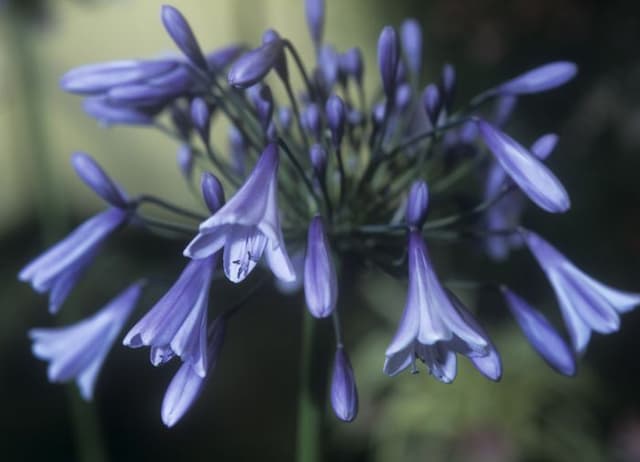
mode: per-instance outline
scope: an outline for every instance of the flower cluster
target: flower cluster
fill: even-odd
[[[455,101],[457,78],[454,66],[444,64],[440,80],[422,87],[422,30],[415,20],[406,20],[398,30],[387,25],[379,35],[377,61],[381,89],[372,100],[365,94],[363,57],[358,47],[341,52],[324,40],[324,1],[306,0],[306,16],[315,51],[314,66],[309,69],[291,42],[273,30],[266,31],[258,48],[230,45],[205,54],[185,18],[172,6],[161,7],[162,24],[182,54],[170,57],[91,64],[71,70],[60,79],[63,90],[85,96],[84,110],[103,124],[151,125],[176,140],[179,170],[190,185],[201,170],[199,213],[151,195],[128,196],[86,153],[73,154],[71,163],[80,177],[110,208],[83,223],[69,235],[26,266],[18,276],[39,292],[49,292],[49,310],[55,314],[100,251],[103,242],[127,225],[184,241],[185,267],[175,283],[124,335],[123,345],[133,348],[149,347],[150,362],[157,367],[178,357],[181,364],[165,395],[160,414],[167,427],[175,424],[191,406],[214,369],[225,338],[226,325],[243,304],[210,316],[209,293],[217,278],[224,277],[248,293],[243,282],[258,267],[268,268],[281,288],[289,293],[303,287],[307,309],[314,318],[333,318],[336,347],[330,402],[338,419],[351,422],[359,412],[355,375],[344,343],[340,318],[340,277],[347,255],[404,280],[408,274],[408,291],[399,326],[386,351],[383,373],[393,376],[422,362],[433,377],[446,384],[455,380],[458,355],[465,357],[488,379],[498,381],[504,371],[498,350],[474,315],[438,274],[438,264],[428,252],[432,239],[475,238],[491,259],[504,262],[517,247],[527,247],[555,290],[570,343],[545,316],[503,283],[490,284],[504,296],[506,307],[534,349],[555,371],[568,376],[576,374],[576,356],[586,350],[592,331],[607,334],[619,329],[621,314],[640,304],[640,294],[617,291],[585,274],[540,235],[519,225],[527,199],[548,213],[564,213],[571,207],[568,192],[545,163],[559,137],[547,133],[528,149],[502,130],[521,97],[558,88],[578,72],[574,63],[553,61],[484,91],[463,106]],[[92,398],[95,379],[108,352],[130,316],[143,289],[141,281],[131,286],[96,314],[69,327],[31,330],[34,355],[49,362],[50,381],[76,380],[85,398]],[[474,171],[484,182],[484,194],[472,208],[465,208],[451,198],[449,186]],[[212,124],[228,124],[228,149],[221,148],[210,133]],[[156,220],[141,209],[141,204],[152,204],[175,216],[174,222]],[[290,74],[299,73],[304,87],[293,89]]]

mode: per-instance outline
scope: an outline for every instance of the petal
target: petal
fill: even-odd
[[[424,345],[420,344],[417,349],[417,354],[427,367],[431,375],[442,383],[448,384],[453,382],[457,374],[457,361],[455,352],[448,349],[441,342],[434,345]]]
[[[173,378],[164,396],[161,409],[161,417],[164,424],[168,427],[172,427],[180,420],[200,394],[205,380],[195,372],[189,363],[184,363],[179,369]]]
[[[202,259],[210,257],[219,251],[224,245],[227,239],[229,233],[232,227],[231,225],[225,225],[213,230],[200,233],[190,242],[183,252],[184,256],[194,259]]]
[[[410,345],[401,350],[391,354],[387,354],[383,368],[384,373],[389,376],[394,376],[403,371],[412,364],[415,358],[414,353],[414,346],[412,342]]]
[[[259,231],[254,227],[250,227],[235,225],[231,230],[224,248],[223,262],[223,266],[226,277],[232,282],[238,283],[244,280],[254,268],[262,256],[267,244],[267,238]]]
[[[543,92],[560,86],[572,79],[577,73],[577,67],[573,62],[560,61],[546,64],[526,72],[496,87],[496,92],[503,94],[527,94]]]

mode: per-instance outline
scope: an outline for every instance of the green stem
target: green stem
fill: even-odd
[[[317,462],[319,459],[319,438],[321,415],[320,411],[313,399],[311,391],[311,367],[312,351],[314,324],[314,320],[309,313],[305,310],[303,314],[302,327],[302,343],[300,365],[300,384],[298,402],[298,416],[296,462]]]

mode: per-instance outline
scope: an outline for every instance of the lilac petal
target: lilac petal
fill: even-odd
[[[111,208],[91,218],[78,227],[64,239],[27,265],[20,272],[18,278],[22,281],[29,281],[37,291],[48,290],[57,277],[68,271],[73,272],[87,264],[86,257],[94,254],[97,248],[105,238],[123,223],[128,218],[128,213],[116,208]]]
[[[544,210],[553,213],[566,212],[570,207],[570,199],[565,189],[553,173],[522,146],[513,139],[498,130],[483,120],[478,120],[477,124],[484,142],[506,172],[528,197]]]
[[[164,424],[168,427],[172,427],[181,419],[197,398],[201,392],[204,382],[204,378],[196,373],[189,363],[184,363],[173,378],[164,396],[161,411],[161,417]]]
[[[323,318],[329,316],[335,310],[338,293],[336,272],[331,256],[330,248],[321,216],[315,216],[309,226],[307,244],[307,250],[304,268],[304,283],[306,303],[311,314],[317,318]]]
[[[234,225],[231,230],[224,249],[223,264],[226,277],[232,282],[237,283],[242,282],[254,268],[257,263],[261,258],[267,244],[267,238],[259,231],[254,227]]]
[[[540,160],[545,160],[552,152],[557,144],[558,140],[558,136],[555,134],[546,134],[537,139],[532,145],[530,149],[533,154]]]
[[[83,108],[86,113],[100,122],[107,125],[114,125],[118,124],[129,125],[149,125],[153,124],[153,117],[147,113],[141,110],[133,108],[114,106],[103,98],[88,98],[83,101]]]
[[[74,268],[68,270],[56,278],[52,284],[49,299],[49,312],[52,314],[56,314],[60,309],[62,305],[94,257],[94,254],[89,254],[86,258],[74,265]]]
[[[224,246],[228,236],[229,230],[233,228],[233,225],[225,225],[227,226],[222,226],[213,231],[205,233],[199,233],[189,244],[185,249],[183,253],[186,256],[193,259],[204,259],[218,252]]]
[[[285,295],[290,295],[295,294],[303,288],[305,252],[303,248],[291,255],[291,263],[293,267],[295,276],[295,280],[291,281],[283,281],[282,279],[276,278],[274,282],[278,291]]]
[[[412,274],[410,271],[409,276],[409,291],[407,295],[407,299],[405,305],[397,330],[392,340],[385,353],[388,361],[395,359],[394,363],[398,361],[397,354],[404,358],[405,356],[404,351],[414,343],[418,335],[420,324],[420,319],[421,313],[418,301],[416,296],[412,294],[411,290],[412,284]],[[404,359],[400,362],[405,363]]]
[[[618,312],[625,312],[640,304],[640,294],[622,292],[604,285],[585,274],[549,243],[532,231],[523,230],[522,234],[527,245],[550,281],[558,298],[562,313],[571,337],[574,348],[577,352],[583,352],[588,344],[591,330],[606,334],[618,330],[620,322]]]
[[[421,228],[425,221],[427,216],[429,197],[429,192],[426,182],[420,180],[413,183],[409,193],[405,215],[405,220],[410,227]]]
[[[319,47],[322,41],[323,32],[325,15],[325,4],[324,0],[305,0],[305,10],[307,23],[313,42],[316,47]]]
[[[543,92],[555,88],[564,84],[573,78],[577,73],[577,67],[573,62],[560,61],[547,64],[531,70],[520,75],[496,87],[495,91],[496,93],[517,95]]]
[[[204,201],[209,210],[212,214],[217,212],[225,203],[225,197],[224,190],[222,185],[216,176],[209,172],[203,172],[201,179],[201,189]]]
[[[87,65],[75,68],[63,75],[60,81],[60,85],[64,91],[81,94],[99,94],[119,85],[125,85],[143,81],[169,72],[179,64],[174,60],[152,60],[144,61],[128,60],[126,61],[116,61]]]
[[[244,48],[242,45],[234,44],[223,47],[207,54],[205,57],[210,71],[215,73],[223,70],[228,66],[243,52]]]
[[[49,361],[48,374],[50,382],[63,382],[75,379],[85,400],[92,400],[94,384],[98,373],[105,359],[115,340],[136,304],[141,294],[143,283],[139,282],[132,285],[111,301],[103,308],[92,316],[70,326],[58,328],[43,328],[30,330],[29,335],[33,342],[33,354],[38,358]]]
[[[283,55],[284,49],[284,45],[282,40],[274,40],[263,45],[244,54],[233,63],[228,75],[228,81],[231,86],[242,88],[247,88],[254,85],[263,79],[270,70]]]
[[[350,422],[356,418],[358,410],[358,396],[353,369],[344,348],[340,346],[336,349],[331,387],[331,403],[335,414],[341,421]]]
[[[523,299],[502,285],[501,290],[509,308],[513,316],[531,345],[549,365],[559,373],[569,376],[576,375],[576,365],[575,356],[565,341],[549,322],[545,316],[530,305]]]
[[[410,71],[416,77],[420,75],[422,60],[422,29],[419,23],[416,19],[407,19],[402,23],[400,31],[403,51]]]
[[[148,107],[165,104],[170,99],[182,93],[175,88],[160,86],[156,86],[145,83],[143,84],[133,84],[115,87],[108,92],[107,96],[109,103],[115,106],[125,106]]]
[[[174,352],[170,346],[152,346],[150,349],[150,361],[153,366],[157,367],[166,363],[176,356]]]
[[[206,374],[208,361],[206,356],[207,344],[207,321],[208,299],[208,287],[201,291],[194,305],[171,341],[170,346],[173,352],[177,355],[181,357],[184,362],[188,363],[193,367],[195,372],[203,378]]]
[[[167,5],[163,5],[161,11],[161,18],[165,28],[177,46],[194,65],[204,70],[208,69],[207,62],[191,28],[182,14],[174,7]]]
[[[411,365],[415,361],[414,350],[414,343],[412,343],[404,349],[386,356],[383,368],[384,373],[389,376],[395,376]]]
[[[431,375],[442,383],[449,384],[453,382],[457,374],[457,363],[456,354],[441,343],[433,345],[425,345],[419,344],[417,350],[417,354],[427,367]]]
[[[395,88],[399,59],[399,46],[397,36],[395,30],[390,26],[386,26],[381,33],[378,42],[378,63],[384,92],[388,100],[392,100]]]
[[[171,382],[164,396],[161,411],[161,417],[163,422],[167,427],[171,427],[179,421],[193,404],[199,395],[204,384],[204,378],[195,372],[191,364],[185,362],[178,370]],[[224,340],[226,328],[226,323],[223,316],[215,320],[208,329],[207,360],[207,376],[215,368]]]
[[[115,184],[98,164],[86,153],[77,152],[72,155],[72,164],[78,175],[91,189],[107,202],[115,207],[124,209],[128,207],[128,202],[120,187]]]

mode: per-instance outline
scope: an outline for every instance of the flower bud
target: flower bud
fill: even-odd
[[[511,95],[503,95],[497,99],[495,106],[493,118],[493,122],[496,127],[502,127],[507,123],[511,116],[517,103],[518,97]]]
[[[378,63],[384,92],[388,99],[392,100],[394,94],[399,57],[399,48],[397,36],[395,30],[390,26],[386,26],[381,33],[378,42]]]
[[[161,11],[161,18],[166,30],[178,47],[191,62],[200,69],[207,70],[208,66],[201,49],[188,23],[182,14],[175,8],[168,5],[163,5]]]
[[[318,48],[322,42],[325,14],[325,7],[324,0],[305,0],[305,8],[307,23],[313,42],[316,48]]]
[[[416,19],[407,19],[402,23],[400,31],[403,50],[410,72],[416,77],[420,75],[422,60],[422,30],[420,25]]]
[[[255,108],[263,130],[266,132],[271,121],[274,107],[272,93],[268,85],[258,84],[249,89],[249,96]]]
[[[276,72],[280,78],[283,82],[288,82],[289,77],[288,74],[288,69],[286,57],[284,50],[276,60],[274,64],[274,68]],[[272,29],[268,29],[263,35],[262,40],[263,45],[268,43],[275,42],[281,42],[284,46],[284,42],[276,31]]]
[[[214,214],[225,204],[225,197],[222,185],[216,176],[208,172],[203,172],[201,179],[201,189],[205,203],[212,214]]]
[[[305,109],[302,115],[302,123],[305,129],[318,141],[320,140],[322,136],[321,115],[319,107],[315,104],[311,102]]]
[[[193,172],[194,161],[193,154],[192,150],[189,144],[184,143],[179,146],[177,153],[177,163],[180,170],[184,177],[188,180],[190,180]]]
[[[511,291],[505,286],[501,286],[502,293],[511,313],[531,345],[546,362],[555,370],[563,375],[572,376],[576,374],[576,363],[574,354],[566,342],[550,323],[544,315],[532,307],[523,299]]]
[[[210,122],[211,114],[206,102],[201,97],[195,97],[191,103],[190,112],[192,122],[198,133],[202,139],[206,146],[209,144],[210,130]]]
[[[234,61],[240,54],[244,50],[243,46],[236,44],[223,47],[209,53],[205,56],[210,72],[220,72]]]
[[[170,108],[170,116],[172,123],[179,135],[182,140],[188,140],[191,131],[193,127],[191,121],[190,114],[187,113],[188,111],[178,104],[172,104]]]
[[[306,303],[311,314],[317,318],[326,318],[334,311],[336,305],[338,292],[335,268],[331,257],[329,244],[326,235],[323,221],[320,216],[315,216],[310,223],[308,232],[307,249],[304,272],[304,284]]]
[[[403,112],[408,108],[411,101],[412,94],[411,85],[407,83],[404,83],[397,86],[395,97],[394,105],[394,109],[399,113]]]
[[[347,355],[342,346],[339,346],[336,351],[331,384],[331,402],[335,415],[341,420],[347,422],[351,422],[356,418],[358,411],[358,396],[353,369]]]
[[[99,165],[87,153],[77,152],[72,155],[71,162],[76,172],[83,182],[88,186],[99,196],[111,205],[118,208],[124,209],[128,207],[128,202],[122,190],[113,182]]]
[[[327,160],[327,153],[323,146],[319,144],[313,144],[310,149],[310,159],[315,173],[318,178],[322,181],[324,180],[326,172]]]
[[[284,45],[282,40],[273,40],[240,56],[232,65],[228,75],[228,81],[230,85],[239,88],[247,88],[254,85],[263,79],[271,69],[275,66],[277,61],[283,56],[283,47]]]
[[[339,65],[342,72],[354,78],[358,85],[362,85],[362,82],[364,70],[363,60],[361,52],[359,48],[353,47],[340,56]]]
[[[326,104],[326,114],[329,127],[331,131],[334,148],[338,149],[342,141],[343,136],[346,116],[344,103],[340,97],[336,95],[332,95],[328,100]]]
[[[558,141],[558,136],[555,134],[546,134],[537,139],[532,145],[530,149],[533,154],[540,160],[544,160],[551,154],[555,147]]]
[[[577,67],[575,63],[563,61],[549,63],[526,72],[496,87],[491,93],[507,94],[514,95],[538,93],[553,89],[566,83],[572,79],[577,73]]]
[[[291,108],[284,106],[279,106],[278,111],[278,119],[280,126],[283,133],[287,133],[291,128],[292,123],[293,119],[293,116]]]
[[[424,90],[422,98],[424,107],[427,115],[431,123],[434,128],[436,127],[442,106],[442,100],[440,96],[440,92],[436,84],[429,84]]]
[[[247,155],[247,149],[248,147],[247,142],[242,133],[235,125],[230,125],[228,132],[228,138],[233,170],[240,176],[244,176],[246,167],[245,162]]]
[[[442,73],[442,93],[441,97],[442,103],[448,112],[450,112],[453,104],[457,84],[457,80],[455,68],[451,64],[447,63],[443,66]]]
[[[410,227],[421,228],[426,219],[428,210],[429,197],[428,188],[426,182],[420,180],[413,183],[409,193],[405,215],[405,220]]]

